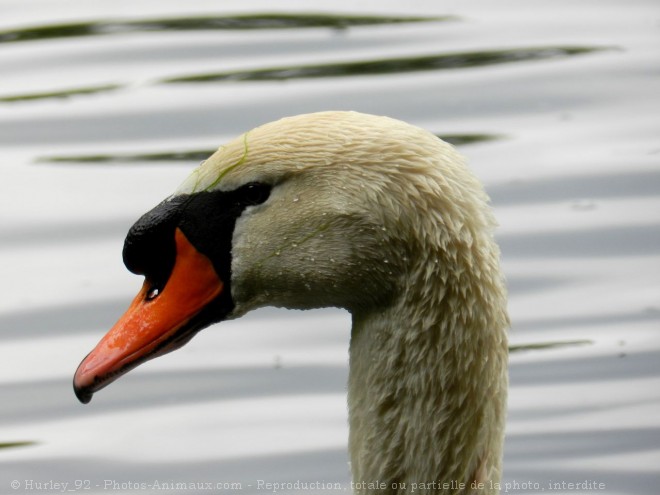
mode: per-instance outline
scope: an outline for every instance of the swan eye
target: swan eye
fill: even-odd
[[[270,186],[260,183],[253,182],[255,183],[248,183],[240,189],[242,202],[247,206],[256,205],[261,204],[267,200],[270,194]]]

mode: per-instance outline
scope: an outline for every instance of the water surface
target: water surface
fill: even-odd
[[[377,4],[246,1],[224,5],[203,0],[119,3],[1,0],[0,28],[0,271],[3,281],[0,300],[0,493],[34,493],[37,483],[83,481],[86,493],[146,493],[137,483],[241,483],[234,493],[257,493],[258,481],[349,483],[345,391],[350,318],[342,311],[286,312],[269,309],[205,330],[182,350],[141,367],[97,395],[88,407],[76,403],[70,380],[78,363],[124,309],[141,283],[122,267],[121,249],[125,232],[142,213],[170,194],[197,164],[227,140],[255,126],[287,115],[333,109],[389,115],[424,127],[459,147],[489,191],[500,225],[498,236],[510,290],[511,334],[511,383],[504,477],[511,494],[549,492],[552,482],[603,482],[607,494],[654,495],[660,482],[660,283],[660,112],[658,58],[660,9],[656,1],[508,2],[381,2]],[[554,490],[558,493],[594,493],[587,490]]]

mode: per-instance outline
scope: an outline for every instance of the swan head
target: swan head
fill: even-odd
[[[219,321],[238,317],[253,309],[268,305],[299,309],[333,306],[344,308],[355,314],[378,310],[406,289],[411,270],[429,272],[424,276],[445,276],[427,268],[458,256],[458,243],[479,250],[477,237],[492,226],[484,193],[452,147],[426,131],[393,119],[350,112],[327,112],[286,118],[251,130],[221,148],[195,170],[173,195],[138,220],[128,233],[124,248],[124,262],[131,271],[145,276],[145,285],[125,314],[80,365],[73,380],[78,399],[88,403],[92,394],[142,362],[182,346],[200,329]]]

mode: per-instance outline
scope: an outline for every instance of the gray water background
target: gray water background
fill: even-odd
[[[0,305],[0,493],[57,492],[48,482],[88,482],[87,493],[107,493],[106,480],[118,481],[121,493],[151,493],[129,483],[241,481],[241,493],[258,492],[256,480],[349,483],[342,403],[325,419],[316,418],[325,401],[310,406],[311,427],[332,447],[289,449],[303,433],[290,425],[291,437],[272,447],[267,440],[238,448],[225,439],[245,424],[209,421],[205,433],[186,433],[189,426],[238,400],[254,400],[255,430],[275,439],[279,424],[269,419],[273,402],[286,408],[291,398],[341,397],[345,389],[349,317],[332,309],[304,315],[266,309],[225,332],[218,326],[161,364],[135,371],[108,389],[87,408],[76,403],[69,384],[77,363],[125,308],[136,286],[120,260],[121,241],[132,221],[171,192],[193,167],[223,142],[255,126],[287,115],[331,109],[345,109],[392,116],[424,127],[458,146],[485,184],[502,227],[498,234],[510,288],[512,325],[511,401],[503,480],[514,494],[548,492],[551,482],[595,480],[607,487],[597,493],[656,494],[660,483],[660,367],[659,362],[660,276],[660,7],[656,1],[464,2],[225,2],[23,2],[3,0],[0,4],[0,264],[3,282]],[[191,435],[209,444],[178,444]],[[593,490],[563,489],[552,493],[589,493]],[[180,493],[209,493],[194,488]]]

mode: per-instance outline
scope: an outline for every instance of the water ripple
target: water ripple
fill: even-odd
[[[280,81],[294,79],[325,78],[357,76],[364,76],[471,68],[503,64],[563,58],[594,53],[613,49],[612,47],[584,46],[545,46],[547,47],[520,48],[501,50],[488,50],[457,53],[444,53],[431,55],[345,62],[255,69],[189,75],[162,79],[156,83],[166,84],[223,82],[228,81]],[[71,97],[118,90],[127,86],[118,84],[103,85],[54,91],[10,95],[0,97],[0,102],[15,102],[44,99]]]
[[[221,72],[191,75],[163,79],[161,82],[168,84],[177,83],[201,83],[231,81],[277,81],[293,79],[339,77],[363,75],[373,75],[468,68],[510,63],[562,58],[613,49],[609,47],[585,46],[547,46],[545,47],[520,48],[501,50],[488,50],[457,53],[443,53],[431,55],[333,63]]]
[[[36,100],[51,99],[56,98],[60,99],[83,95],[88,95],[113,91],[117,90],[123,87],[123,85],[117,84],[105,84],[107,85],[94,86],[54,91],[18,94],[6,96],[0,96],[0,102],[4,102],[9,103]]]
[[[50,163],[85,164],[140,164],[170,162],[174,163],[183,162],[199,162],[206,159],[216,151],[215,149],[197,149],[195,150],[179,150],[167,152],[161,152],[130,154],[103,154],[81,155],[60,155],[44,156],[37,158],[38,162]],[[437,137],[457,146],[463,146],[502,138],[498,135],[481,133],[466,133],[464,134],[436,135]]]
[[[318,28],[345,29],[351,27],[411,23],[449,21],[457,18],[450,16],[429,17],[413,16],[380,16],[328,14],[282,13],[264,13],[227,16],[184,17],[161,19],[150,19],[127,21],[100,21],[45,25],[19,29],[0,31],[0,43],[55,39],[59,38],[82,37],[139,32],[184,31],[207,30],[256,30],[279,29]]]

